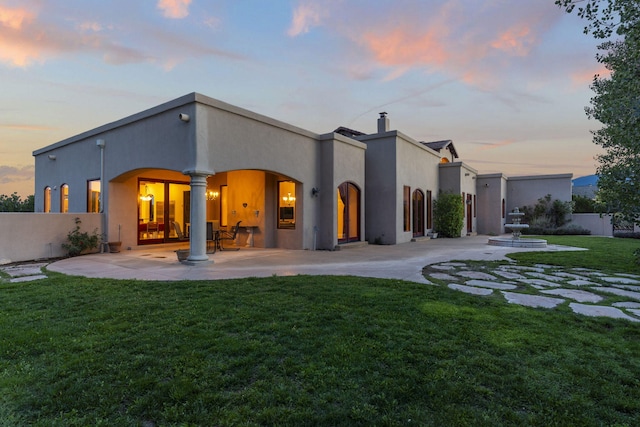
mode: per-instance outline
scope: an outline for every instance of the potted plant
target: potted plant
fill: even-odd
[[[179,249],[175,251],[177,255],[178,261],[182,262],[183,261],[187,260],[187,259],[190,254],[190,250],[188,249]]]
[[[120,229],[121,227],[119,223],[118,228],[118,241],[108,242],[109,249],[110,253],[119,253],[121,248],[122,243],[120,239]]]

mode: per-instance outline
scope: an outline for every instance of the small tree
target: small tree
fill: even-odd
[[[445,237],[460,237],[462,228],[464,224],[464,207],[461,195],[449,192],[440,192],[434,203],[434,229],[440,234]]]

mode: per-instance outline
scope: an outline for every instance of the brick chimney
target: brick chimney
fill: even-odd
[[[377,122],[377,125],[378,133],[383,133],[389,131],[389,120],[387,117],[387,113],[385,112],[379,112],[380,116]]]

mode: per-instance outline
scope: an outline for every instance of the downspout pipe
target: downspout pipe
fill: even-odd
[[[108,241],[107,230],[107,223],[106,216],[104,213],[104,197],[103,197],[105,189],[104,177],[105,161],[104,153],[105,147],[105,139],[96,139],[96,146],[100,148],[100,184],[99,207],[99,213],[101,214],[102,230],[102,239],[103,237],[102,246],[103,249],[105,244],[106,245]]]

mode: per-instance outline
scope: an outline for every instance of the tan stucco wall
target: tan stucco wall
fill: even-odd
[[[75,218],[81,218],[80,231],[91,233],[95,230],[100,234],[101,228],[101,214],[94,214],[26,213],[0,213],[0,228],[2,232],[2,237],[0,241],[0,262],[3,263],[62,257],[68,255],[61,245],[67,241],[67,234],[75,228]]]
[[[533,207],[539,199],[544,197],[549,193],[551,196],[551,200],[571,201],[572,198],[571,185],[572,174],[556,174],[552,175],[545,175],[527,176],[509,177],[507,183],[507,212],[512,212],[515,207],[521,208],[525,206]]]
[[[595,213],[582,213],[580,214],[572,214],[570,225],[576,225],[584,228],[590,230],[592,235],[613,237],[613,230],[612,215],[602,215]]]
[[[403,196],[404,186],[409,186],[412,194],[416,190],[422,191],[425,197],[430,190],[435,197],[439,185],[438,166],[440,155],[422,144],[396,130],[359,138],[367,144],[366,161],[367,199],[366,207],[367,223],[366,238],[371,242],[378,241],[384,244],[394,244],[408,242],[413,238],[413,230],[404,231],[404,211]]]
[[[506,218],[502,218],[502,201],[506,196],[507,177],[500,173],[494,174],[477,175],[477,184],[476,189],[478,200],[477,225],[478,234],[498,235],[505,233],[504,225]]]

